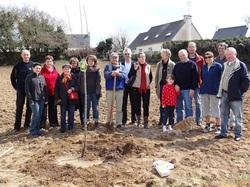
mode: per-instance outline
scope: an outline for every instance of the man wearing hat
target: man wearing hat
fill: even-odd
[[[41,74],[41,64],[37,63],[33,63],[33,73],[29,74],[26,78],[25,83],[25,92],[30,105],[30,107],[32,111],[32,117],[30,127],[30,134],[33,136],[37,136],[41,135],[40,128],[40,122],[42,117],[43,109],[45,102],[47,102],[48,95],[47,90],[46,83],[44,78]]]

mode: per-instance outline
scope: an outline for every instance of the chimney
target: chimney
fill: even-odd
[[[192,23],[192,16],[190,15],[184,15],[184,22],[187,23],[187,22]]]

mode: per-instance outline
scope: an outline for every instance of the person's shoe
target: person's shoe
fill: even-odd
[[[240,141],[242,139],[239,137],[235,137],[234,140],[236,141]]]
[[[66,131],[66,129],[62,129],[61,127],[60,131],[61,133],[65,133]]]
[[[94,127],[97,128],[98,128],[99,124],[96,120],[94,123]]]
[[[198,126],[201,126],[201,122],[196,122],[197,127]]]
[[[207,123],[204,129],[202,130],[206,133],[207,133],[211,131],[212,130],[211,127],[210,123]]]
[[[121,129],[122,127],[121,123],[120,125],[119,123],[116,127],[117,129]]]
[[[162,128],[163,132],[166,132],[167,130],[166,124],[165,126],[164,124]]]
[[[220,134],[216,136],[215,135],[215,139],[220,139],[227,138],[227,136],[224,136]]]
[[[220,134],[221,132],[221,128],[219,126],[216,130],[215,134]]]
[[[169,125],[168,128],[169,131],[172,131],[173,130],[172,125]]]

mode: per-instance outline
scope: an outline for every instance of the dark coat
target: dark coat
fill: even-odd
[[[77,79],[74,75],[71,74],[72,79],[68,81],[67,85],[65,86],[66,85],[62,83],[63,75],[62,73],[57,79],[56,83],[55,94],[56,101],[61,100],[61,105],[65,106],[70,105],[74,105],[78,103],[78,101],[71,101],[68,99],[68,95],[67,90],[71,88],[78,92],[79,91],[79,87]]]

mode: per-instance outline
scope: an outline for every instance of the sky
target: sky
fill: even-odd
[[[85,7],[89,31],[91,39],[91,46],[94,47],[101,41],[111,36],[117,35],[119,33],[125,33],[129,41],[132,42],[139,33],[144,32],[150,29],[150,27],[166,23],[183,19],[183,15],[187,14],[191,14],[193,23],[201,35],[203,39],[211,39],[217,28],[230,27],[234,26],[245,25],[244,17],[250,16],[250,1],[246,0],[209,0],[188,0],[177,0],[100,0],[0,0],[0,6],[7,7],[11,6],[18,7],[28,6],[45,12],[56,18],[56,19],[64,21],[66,27],[64,32],[76,34],[87,33],[83,10],[83,4]],[[80,12],[79,7],[79,1],[80,1],[83,18],[83,25],[81,30]]]

